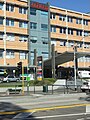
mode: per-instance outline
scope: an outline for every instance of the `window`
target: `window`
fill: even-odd
[[[0,58],[3,58],[3,50],[0,50]]]
[[[31,22],[30,24],[30,28],[33,29],[37,29],[37,23]]]
[[[88,25],[88,20],[85,20],[84,18],[83,23],[84,25]]]
[[[14,51],[6,51],[6,58],[11,59],[11,58],[15,58],[14,53]]]
[[[48,56],[48,52],[43,51],[42,54],[44,57],[44,61],[46,57],[47,60]]]
[[[82,24],[82,20],[80,19],[76,19],[76,24]]]
[[[48,12],[44,11],[41,11],[41,15],[48,16]]]
[[[56,40],[54,39],[51,40],[51,45],[53,45],[53,43],[56,47]]]
[[[44,44],[48,44],[48,38],[46,37],[42,37],[42,43]]]
[[[14,26],[14,20],[6,19],[6,25],[9,26]]]
[[[68,29],[68,34],[73,35],[73,29]]]
[[[3,10],[3,5],[5,4],[1,3],[0,4],[0,10]]]
[[[66,34],[66,28],[60,27],[60,33]]]
[[[3,25],[3,18],[0,18],[0,25]]]
[[[30,11],[31,16],[32,15],[36,15],[36,9],[31,8]]]
[[[37,36],[31,36],[30,39],[32,43],[36,43],[37,41]]]
[[[26,52],[20,52],[20,59],[26,59],[27,57],[27,56]]]
[[[22,28],[27,28],[28,23],[24,21],[20,21],[19,23],[19,27]]]
[[[88,36],[89,34],[89,32],[88,31],[84,31],[84,36]]]
[[[6,5],[6,10],[12,12],[14,11],[14,6],[9,4]]]
[[[22,42],[27,42],[28,40],[28,36],[19,36],[19,41]]]
[[[55,26],[51,26],[51,32],[56,32],[56,27]]]
[[[82,36],[82,30],[77,30],[76,32],[77,36]]]
[[[73,41],[69,41],[68,43],[68,47],[73,47],[74,46],[74,42]]]
[[[62,15],[60,15],[59,18],[59,20],[64,21],[66,21],[66,16]]]
[[[19,9],[19,13],[23,14],[27,14],[27,8],[20,7]]]
[[[3,35],[5,34],[1,33],[0,34],[0,40],[3,40]]]
[[[6,40],[11,41],[15,41],[15,35],[13,34],[7,34]]]
[[[60,41],[60,46],[66,46],[66,41]]]
[[[50,15],[50,19],[55,19],[56,17],[55,13],[51,13]]]
[[[46,24],[41,24],[41,30],[46,31],[48,30],[48,25]]]
[[[84,48],[88,48],[86,49],[90,48],[90,44],[86,43],[85,45],[84,43]]]
[[[67,18],[68,23],[69,22],[73,22],[73,18],[69,16]]]

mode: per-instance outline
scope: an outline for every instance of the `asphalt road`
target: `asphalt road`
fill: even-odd
[[[43,95],[33,94],[30,96],[14,96],[0,97],[0,120],[34,120],[68,120],[84,120],[84,117],[86,120],[88,119],[90,120],[90,116],[89,115],[85,115],[86,111],[86,106],[89,105],[90,99],[86,94],[78,93],[80,94],[72,94],[48,95]]]

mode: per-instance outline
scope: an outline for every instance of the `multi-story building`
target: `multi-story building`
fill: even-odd
[[[49,42],[50,44],[49,39],[50,41],[49,36],[49,30],[50,32],[49,27],[50,29],[49,25],[50,27],[49,11],[49,4],[43,4],[33,1],[35,2],[31,1],[30,4],[30,43],[31,59],[31,64],[33,64],[34,54],[34,50],[35,48],[37,52],[37,56],[41,56],[43,57],[43,61],[44,60],[48,59],[49,55],[50,46]]]
[[[28,24],[27,9],[28,11],[27,2],[24,0],[23,1],[17,0],[0,0],[0,68],[11,68],[16,67],[18,62],[22,61],[24,66],[28,65],[28,30],[27,27],[28,29]]]
[[[75,44],[77,47],[77,51],[80,52],[88,52],[89,54],[90,50],[90,35],[89,37],[90,33],[90,15],[88,14],[78,12],[70,10],[60,8],[56,7],[50,6],[50,17],[51,33],[51,44],[54,44],[55,46],[55,51],[59,52],[57,53],[62,53],[66,51],[74,51],[73,47],[74,47]],[[90,70],[90,56],[85,56],[87,57],[82,57],[78,59],[78,66],[79,68],[88,69]],[[66,67],[72,67],[74,66],[74,62],[72,61],[67,63],[60,65],[61,66],[68,68]]]
[[[73,51],[73,47],[76,43],[77,45],[77,51],[82,52],[90,52],[90,37],[87,35],[90,35],[90,15],[88,14],[78,12],[55,7],[51,6],[50,5],[46,3],[46,4],[34,2],[27,0],[0,0],[0,68],[12,68],[16,67],[18,62],[23,62],[24,67],[25,66],[31,65],[33,64],[34,54],[34,50],[35,48],[37,52],[37,56],[43,56],[44,60],[49,58],[51,53],[50,47],[52,43],[53,44],[55,45],[55,51],[57,51],[57,53],[62,53],[66,51]],[[79,68],[88,69],[90,68],[90,56],[86,56],[88,57],[83,57],[78,59],[78,64]],[[61,65],[59,66],[68,67],[73,67],[73,61],[69,62]]]

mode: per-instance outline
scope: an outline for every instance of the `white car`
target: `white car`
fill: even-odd
[[[16,82],[20,80],[21,79],[14,77],[16,76],[10,75],[9,75],[3,79],[3,82]]]

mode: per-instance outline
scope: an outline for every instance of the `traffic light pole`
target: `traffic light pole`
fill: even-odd
[[[22,95],[24,95],[24,70],[23,61],[22,64]]]

